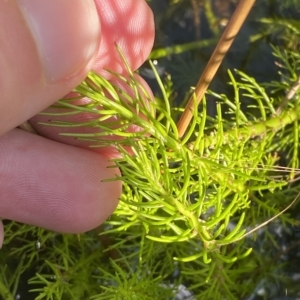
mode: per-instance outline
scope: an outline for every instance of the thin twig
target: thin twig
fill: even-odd
[[[261,228],[265,226],[277,218],[293,206],[294,203],[299,199],[300,195],[300,193],[298,193],[296,197],[294,199],[287,207],[277,214],[261,224],[253,229],[249,231],[239,238],[240,239],[235,240],[235,242],[239,241],[239,240],[243,239],[247,236],[251,235],[252,234]]]
[[[196,96],[197,106],[199,104],[203,97],[208,87],[215,75],[225,55],[228,51],[234,39],[239,31],[250,11],[256,0],[241,0],[238,5],[228,24],[223,33],[221,38],[214,51],[210,59],[197,84],[194,92]],[[180,119],[177,126],[178,128],[179,136],[182,137],[185,133],[188,126],[192,118],[195,105],[195,97],[192,95],[190,98],[185,110]]]
[[[277,107],[276,114],[279,115],[291,99],[292,100],[295,96],[300,87],[300,75],[299,75],[296,81],[292,86],[286,95],[284,99],[278,108]]]

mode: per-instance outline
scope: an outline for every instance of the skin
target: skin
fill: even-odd
[[[39,7],[40,0],[0,0],[0,190],[0,218],[31,224],[60,232],[79,233],[93,229],[106,220],[116,207],[122,188],[120,182],[103,183],[102,180],[119,174],[119,169],[106,167],[110,165],[109,158],[115,154],[106,151],[105,155],[75,146],[63,139],[58,141],[55,134],[49,130],[42,132],[43,136],[35,135],[16,128],[21,123],[32,118],[33,126],[39,120],[38,113],[68,93],[83,80],[91,68],[109,78],[104,68],[111,69],[126,75],[126,69],[117,55],[114,42],[120,46],[133,69],[138,68],[147,57],[153,44],[154,35],[153,14],[144,0],[43,0],[43,6]],[[31,15],[28,15],[27,5],[34,6],[35,22],[30,23]],[[47,11],[55,14],[56,18],[46,18],[42,8],[47,7]],[[3,225],[0,221],[0,247],[4,237]]]

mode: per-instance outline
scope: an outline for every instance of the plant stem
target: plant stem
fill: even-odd
[[[214,77],[219,67],[222,62],[225,55],[228,51],[234,39],[239,31],[251,9],[255,2],[255,0],[241,0],[238,5],[226,28],[223,33],[221,38],[214,51],[210,59],[197,84],[195,90],[196,100],[198,106],[202,99],[210,83]],[[185,110],[180,119],[177,126],[178,128],[179,137],[182,137],[185,133],[188,126],[192,118],[195,105],[195,97],[192,95],[190,98]]]
[[[14,299],[13,297],[7,288],[1,280],[0,281],[0,295],[4,296],[3,297],[3,300],[5,296],[5,299],[9,300],[13,300]]]
[[[300,108],[295,108],[297,109],[292,109],[281,115],[273,117],[265,121],[259,123],[253,124],[249,124],[249,125],[239,129],[238,137],[236,134],[236,130],[237,129],[233,128],[224,133],[223,139],[223,143],[226,144],[234,140],[243,140],[253,138],[261,135],[265,135],[269,129],[275,132],[279,131],[282,128],[296,121],[299,117],[300,112]],[[213,147],[216,142],[215,136],[208,136],[204,138],[204,143],[205,147]],[[192,144],[189,146],[192,147]]]

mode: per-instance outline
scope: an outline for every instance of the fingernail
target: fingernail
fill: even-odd
[[[22,13],[35,41],[36,45],[44,70],[47,81],[54,82],[71,77],[91,63],[97,52],[100,42],[100,23],[97,11],[95,7],[94,0],[74,0],[70,1],[54,0],[17,0]]]

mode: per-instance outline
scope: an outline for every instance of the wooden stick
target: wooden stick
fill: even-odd
[[[236,9],[224,31],[210,59],[197,84],[194,92],[196,96],[197,106],[200,103],[208,87],[215,75],[219,67],[222,62],[225,55],[228,51],[234,39],[239,31],[250,11],[256,0],[240,0],[240,1]],[[195,99],[193,95],[192,95],[177,125],[180,138],[184,135],[189,124],[192,118],[195,105]]]

